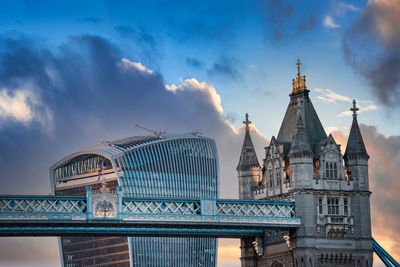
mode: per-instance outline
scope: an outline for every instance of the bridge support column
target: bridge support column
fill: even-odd
[[[122,206],[122,197],[123,191],[121,187],[119,187],[117,188],[118,200],[118,215],[120,218],[120,214],[121,215],[123,211]]]
[[[92,219],[92,190],[92,186],[87,186],[86,189],[86,207],[87,219]]]
[[[256,267],[258,266],[257,261],[258,256],[256,250],[254,246],[255,238],[253,237],[249,237],[247,238],[241,238],[241,242],[240,246],[241,252],[241,266],[244,267]]]

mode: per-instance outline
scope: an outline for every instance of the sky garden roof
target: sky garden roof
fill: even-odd
[[[59,161],[50,167],[50,177],[53,194],[56,186],[57,175],[55,172],[57,169],[94,156],[99,156],[103,158],[108,167],[114,169],[118,179],[118,184],[128,190],[127,186],[123,186],[124,181],[121,180],[121,169],[124,173],[125,180],[133,178],[132,173],[137,176],[139,172],[173,172],[170,167],[177,168],[183,168],[177,172],[193,172],[193,168],[189,168],[185,164],[181,163],[182,159],[175,159],[169,155],[173,151],[187,151],[182,153],[190,154],[192,150],[196,153],[205,154],[200,156],[206,158],[214,158],[217,162],[217,153],[215,143],[213,139],[193,134],[164,134],[159,136],[154,135],[140,136],[135,136],[113,141],[104,141],[99,144],[69,155]],[[206,174],[214,176],[216,181],[218,162],[205,164],[202,168],[206,170],[213,170]],[[186,164],[193,163],[198,164],[192,159],[188,159]],[[98,165],[91,168],[92,174],[98,166]],[[147,152],[143,154],[138,153],[145,149]],[[76,176],[75,171],[74,173],[64,176]],[[171,157],[168,159],[162,159],[162,157]],[[199,167],[199,173],[204,171]],[[164,148],[163,143],[168,144]],[[183,149],[188,146],[187,150]],[[152,147],[150,150],[146,149]]]

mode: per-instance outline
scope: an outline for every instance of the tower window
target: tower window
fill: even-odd
[[[272,189],[273,185],[273,180],[272,171],[271,169],[270,177],[269,181],[270,179],[270,186]]]
[[[343,200],[344,207],[343,205],[344,209],[344,215],[348,215],[348,200],[349,199],[345,198]]]
[[[319,214],[323,214],[323,198],[321,197],[319,197],[318,210],[319,208]]]
[[[326,162],[326,177],[329,178],[337,178],[337,163],[335,162]]]
[[[276,174],[277,178],[277,186],[280,186],[281,185],[281,181],[279,169]]]
[[[328,214],[333,215],[338,215],[339,213],[339,199],[337,198],[327,198],[327,202]]]

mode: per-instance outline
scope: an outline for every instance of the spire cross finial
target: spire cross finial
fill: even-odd
[[[249,116],[247,112],[245,116],[246,120],[242,122],[244,123],[243,124],[247,125],[246,126],[245,130],[246,129],[247,132],[249,129],[249,124],[251,124],[251,120],[250,122],[248,119]]]
[[[354,99],[353,101],[352,104],[353,102],[353,107],[350,109],[353,113],[353,117],[357,117],[357,111],[359,111],[359,108],[356,107],[356,102]]]

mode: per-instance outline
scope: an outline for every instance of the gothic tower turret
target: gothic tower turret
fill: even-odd
[[[299,189],[310,188],[311,186],[313,175],[313,153],[308,142],[307,135],[303,122],[302,118],[301,109],[302,109],[300,101],[298,99],[297,114],[298,117],[294,136],[293,137],[293,142],[289,153],[290,165],[290,172],[292,176],[292,180],[293,182],[292,187],[294,190]]]
[[[364,190],[369,190],[368,173],[368,162],[369,156],[367,153],[359,127],[357,120],[357,111],[359,110],[356,106],[356,102],[357,101],[353,100],[353,106],[350,110],[353,112],[353,120],[344,156],[345,164],[347,171],[348,176],[350,180],[353,180],[355,189]]]
[[[245,136],[240,156],[240,159],[237,167],[239,184],[239,199],[253,199],[253,195],[252,190],[257,185],[260,180],[260,172],[261,170],[254,147],[250,136],[249,129],[249,125],[252,122],[248,120],[248,115],[246,112],[246,120],[242,122],[246,125],[245,130]]]
[[[364,243],[364,247],[368,247],[370,250],[371,236],[371,226],[370,203],[369,179],[368,174],[368,164],[369,156],[367,153],[359,127],[357,120],[357,111],[359,110],[356,106],[356,101],[353,99],[353,107],[350,109],[353,113],[353,120],[344,157],[345,164],[349,180],[351,180],[357,193],[353,198],[354,214],[354,224],[359,227],[355,227],[355,234],[360,237],[360,242]],[[373,262],[371,258],[368,258],[369,262]]]

